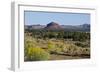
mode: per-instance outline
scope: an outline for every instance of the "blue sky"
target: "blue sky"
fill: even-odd
[[[90,24],[90,14],[75,13],[63,13],[49,12],[40,12],[28,11],[24,11],[25,18],[24,16],[25,20],[24,23],[25,21],[25,25],[31,25],[38,24],[45,25],[51,22],[55,22],[60,24],[61,25],[80,25],[86,23]]]

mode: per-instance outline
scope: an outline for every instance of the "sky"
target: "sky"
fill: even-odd
[[[84,23],[90,24],[90,14],[82,13],[68,13],[54,12],[40,12],[36,11],[38,12],[30,11],[24,11],[24,21],[25,25],[35,25],[33,24],[37,25],[35,24],[45,25],[51,22],[55,22],[60,24],[61,25],[77,25],[86,24]]]

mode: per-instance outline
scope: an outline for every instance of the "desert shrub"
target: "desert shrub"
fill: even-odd
[[[57,41],[53,40],[55,41],[49,40],[47,45],[49,46],[47,46],[49,53],[58,54],[62,52],[65,47],[65,45],[61,42],[63,41],[59,41],[55,40]]]
[[[38,48],[37,44],[36,46],[37,43],[35,39],[30,37],[25,37],[24,46],[25,44],[24,49],[24,56],[26,56],[29,48],[37,47]]]
[[[51,41],[49,40],[47,43],[47,48],[49,53],[52,53],[50,52],[55,51],[55,44]]]
[[[67,45],[61,42],[60,43],[56,45],[57,49],[57,51],[56,49],[57,53],[64,53],[66,51],[66,47]]]
[[[27,55],[26,56],[28,61],[34,61],[47,60],[49,59],[49,53],[48,53],[44,50],[40,48],[28,48],[27,51]]]
[[[83,48],[83,53],[81,54],[86,55],[90,55],[90,49],[88,48]]]
[[[68,44],[67,43],[66,48],[63,49],[63,53],[67,55],[74,56],[89,55],[90,53],[90,49],[88,48],[82,48],[77,46],[73,44]]]
[[[77,45],[77,46],[85,48],[86,47],[90,47],[90,43],[88,42],[76,42],[75,45]]]
[[[33,47],[37,45],[37,42],[35,38],[30,37],[26,36],[24,41],[25,47],[26,48],[28,48]]]
[[[77,53],[78,47],[72,44],[68,46],[70,47],[66,48],[68,49],[67,52],[69,55],[77,55]]]

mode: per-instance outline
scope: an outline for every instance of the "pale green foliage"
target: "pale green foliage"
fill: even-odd
[[[48,52],[56,51],[55,50],[55,45],[52,41],[48,41],[47,46]]]
[[[45,60],[49,59],[49,53],[48,53],[44,50],[40,48],[28,48],[27,51],[27,56],[26,54],[27,60],[32,61],[36,61]]]
[[[25,43],[24,41],[25,47],[24,52],[25,60],[28,61],[36,61],[45,60],[49,59],[49,53],[47,52],[38,45],[38,42],[40,42],[36,39],[29,37],[27,38],[25,38]]]

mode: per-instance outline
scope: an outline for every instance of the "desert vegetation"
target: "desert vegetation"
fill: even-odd
[[[39,29],[35,29],[29,30],[31,29],[26,29],[25,32],[25,37],[24,44],[25,44],[24,48],[25,46],[24,51],[24,60],[27,61],[36,61],[51,60],[57,60],[72,59],[79,59],[90,58],[90,32],[74,31],[69,31],[61,29],[62,30],[55,30]]]

